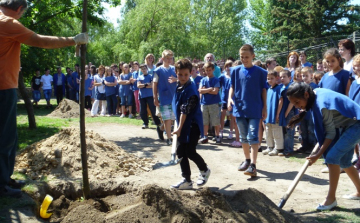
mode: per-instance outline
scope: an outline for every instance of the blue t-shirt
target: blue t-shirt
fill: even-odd
[[[73,89],[75,89],[78,93],[79,89],[79,84],[77,83],[77,79],[79,79],[79,76],[77,72],[73,72],[72,75],[73,85]]]
[[[93,84],[93,79],[89,78],[85,80],[85,96],[91,96],[92,94],[92,90],[89,90],[89,89]]]
[[[342,70],[335,74],[330,76],[329,73],[330,72],[326,73],[325,74],[322,78],[319,83],[319,87],[329,89],[345,95],[346,95],[346,88],[349,80],[351,76],[350,72],[343,69]]]
[[[140,72],[139,71],[135,71],[132,73],[132,77],[136,80],[135,81],[132,85],[132,90],[135,91],[140,89],[137,87],[137,80]]]
[[[219,68],[216,64],[215,67],[215,68],[213,73],[215,77],[219,78],[221,75],[221,71],[220,66]]]
[[[116,94],[116,86],[106,86],[105,84],[105,90],[106,96],[116,95],[114,94]],[[116,82],[116,78],[113,76],[108,76],[104,78],[105,81],[113,83]]]
[[[222,74],[219,79],[221,87],[221,103],[223,104],[227,104],[229,93],[229,91],[231,87],[231,80],[230,76],[225,75],[227,74]]]
[[[170,66],[167,68],[163,67],[165,66],[160,66],[154,70],[154,73],[156,73],[158,77],[158,84],[157,84],[159,99],[161,107],[162,106],[167,105],[171,105],[176,89],[176,82],[170,84],[168,80],[170,76],[177,78],[175,71],[175,67],[174,66]]]
[[[258,119],[262,119],[262,110],[263,106],[262,93],[263,89],[266,89],[267,81],[267,71],[257,66],[253,66],[249,68],[244,67],[244,65],[242,65],[231,68],[231,85],[234,90],[234,96],[233,117],[240,117]]]
[[[309,62],[305,62],[307,63],[300,65],[303,67],[312,67],[312,63]]]
[[[122,96],[127,96],[131,94],[133,94],[131,86],[131,84],[127,84],[129,85],[120,85],[119,90],[119,94],[120,98]],[[121,74],[120,77],[121,80],[130,80],[131,76],[132,78],[132,73],[127,73],[129,74]]]
[[[137,79],[138,82],[142,84],[149,84],[151,83],[153,79],[152,75],[148,74],[146,75],[140,75]],[[152,88],[139,88],[140,96],[142,98],[152,97],[153,95],[153,93]]]
[[[288,123],[287,123],[285,115],[287,109],[290,103],[290,102],[286,94],[288,87],[293,83],[289,83],[287,86],[283,85],[280,91],[281,96],[283,99],[283,103],[279,116],[279,125],[284,127],[287,126]],[[297,114],[296,108],[294,107],[291,109],[294,110]]]
[[[197,75],[195,79],[191,77],[191,78],[195,84],[197,88],[198,89],[199,89],[200,83],[203,77],[198,75],[198,77]]]
[[[74,87],[72,76],[71,73],[70,75],[66,75],[66,78],[67,84],[71,86],[72,87]]]
[[[282,85],[276,85],[276,86],[267,90],[267,118],[265,119],[265,123],[276,124],[276,117],[279,101],[279,100],[281,96],[280,92],[282,88]]]
[[[200,89],[204,87],[207,88],[213,87],[214,88],[219,88],[220,90],[220,84],[219,79],[214,76],[215,77],[209,78],[210,77],[205,77],[201,79],[199,89],[200,87]],[[220,98],[219,94],[213,95],[215,94],[211,94],[207,93],[205,94],[203,94],[201,98],[201,105],[207,105],[216,104],[220,102],[221,101]]]
[[[360,78],[356,79],[356,80],[352,82],[349,92],[349,98],[356,102],[356,103],[360,105]]]

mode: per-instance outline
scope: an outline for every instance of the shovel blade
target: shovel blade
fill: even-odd
[[[177,159],[173,161],[174,160],[168,161],[170,162],[158,163],[154,164],[153,167],[154,170],[157,169],[170,166],[179,164],[182,160],[182,158],[178,159]]]

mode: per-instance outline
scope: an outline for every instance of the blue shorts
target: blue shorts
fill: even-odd
[[[339,138],[336,142],[331,148],[326,151],[326,155],[324,155],[325,159],[325,163],[328,164],[340,165],[341,168],[349,168],[352,164],[351,162],[354,152],[355,145],[359,143],[360,141],[360,121],[357,121],[357,123],[349,127],[341,134]]]
[[[37,102],[40,100],[41,96],[41,94],[39,90],[33,90],[32,95],[33,95],[33,99],[36,103]]]
[[[121,96],[121,105],[123,106],[127,106],[125,105],[129,106],[132,106],[133,102],[132,103],[133,99],[133,94],[128,93],[130,94],[126,96]]]
[[[241,143],[250,144],[250,145],[259,143],[258,135],[260,119],[252,119],[241,117],[236,117],[236,121],[240,134],[240,139]]]
[[[43,90],[44,98],[47,100],[45,101],[50,101],[52,92],[52,89],[48,89],[44,90],[46,89]]]

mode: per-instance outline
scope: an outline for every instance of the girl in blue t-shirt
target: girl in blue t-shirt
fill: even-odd
[[[112,70],[110,67],[106,66],[105,69],[105,79],[104,77],[105,90],[106,98],[107,102],[108,114],[107,116],[111,116],[116,114],[117,101],[116,94],[116,86],[117,84],[116,79],[112,74]]]
[[[334,48],[327,50],[324,55],[325,60],[328,67],[330,71],[326,73],[325,74],[322,78],[319,84],[320,89],[321,88],[326,88],[337,92],[346,95],[348,95],[351,83],[350,79],[351,75],[350,72],[343,69],[343,61],[340,54],[338,50]]]
[[[231,60],[227,60],[224,66],[225,71],[226,72],[219,77],[219,78],[221,89],[221,108],[220,127],[220,138],[223,138],[223,131],[225,123],[225,118],[227,111],[228,113],[227,106],[227,100],[229,95],[229,91],[231,86],[230,69],[231,66],[232,68],[232,64],[233,64]],[[230,138],[232,139],[233,132],[231,130],[229,134],[232,136]]]
[[[124,119],[126,111],[125,110],[125,106],[127,105],[129,109],[129,118],[132,118],[132,106],[133,94],[131,86],[133,78],[131,73],[129,73],[129,65],[125,63],[124,65],[123,63],[123,72],[120,76],[120,78],[118,82],[120,85],[119,91],[119,95],[121,99],[121,103],[122,115],[119,117]]]

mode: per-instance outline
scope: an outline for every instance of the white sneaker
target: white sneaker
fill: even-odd
[[[266,150],[262,151],[263,156],[264,155],[267,155],[274,150],[273,149],[273,148],[268,147]]]
[[[130,118],[133,118],[133,115],[131,114],[130,113],[128,117]]]
[[[233,139],[233,132],[231,130],[227,138],[228,139],[230,140]]]
[[[277,149],[273,149],[272,151],[267,154],[270,156],[276,156],[280,153],[279,152]]]
[[[222,140],[223,136],[223,130],[220,130],[219,138],[220,137]]]
[[[125,116],[123,113],[120,117],[120,118],[124,118]]]
[[[182,180],[182,182],[181,180],[178,184],[172,185],[169,187],[173,189],[184,190],[188,190],[193,188],[193,184],[192,181],[188,182],[184,177]]]
[[[208,170],[206,172],[202,171],[200,171],[197,182],[197,186],[204,186],[207,182],[211,173],[211,171],[209,167],[207,167]]]
[[[321,172],[322,173],[329,173],[329,171],[328,167],[326,167],[322,169]]]
[[[353,165],[357,162],[359,158],[358,155],[354,153],[353,157],[351,161],[351,162]]]

